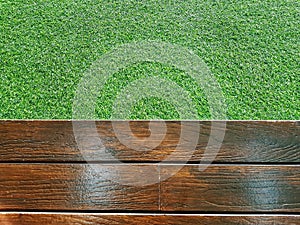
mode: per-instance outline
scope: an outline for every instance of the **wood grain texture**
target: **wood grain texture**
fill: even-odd
[[[158,166],[146,166],[134,167],[134,165],[97,165],[98,171],[86,164],[53,164],[49,165],[41,164],[0,164],[0,210],[99,210],[174,211],[223,212],[227,211],[238,212],[300,212],[300,166],[246,166],[212,165],[205,172],[200,172],[197,165],[186,165],[178,173],[172,174],[178,169],[178,165]],[[153,184],[145,186],[126,185],[127,181],[153,180]]]
[[[167,130],[165,137],[161,143],[151,151],[137,151],[121,143],[115,133],[111,121],[96,121],[97,130],[105,149],[97,143],[94,142],[95,135],[88,126],[86,121],[77,122],[80,131],[86,134],[85,140],[81,141],[82,147],[82,152],[80,152],[74,137],[71,121],[0,121],[0,162],[28,161],[49,162],[81,162],[88,158],[95,161],[111,160],[111,156],[123,161],[153,161],[162,161],[169,155],[173,153],[178,144],[182,127],[180,121],[170,121],[166,122]],[[225,135],[221,148],[215,160],[217,162],[271,162],[296,163],[300,162],[300,126],[298,121],[228,121],[226,126]],[[208,140],[211,130],[211,121],[190,121],[186,127],[192,131],[194,123],[199,123],[201,127],[198,144],[189,161],[198,161],[202,159]],[[144,138],[146,138],[152,133],[149,129],[149,122],[145,121],[131,121],[130,125],[133,135],[125,131],[124,135],[129,137],[134,136],[138,138],[137,144],[144,143]],[[193,149],[184,149],[184,148],[172,155],[174,161],[184,161]],[[120,121],[115,123],[122,129],[124,122]],[[154,122],[152,126],[160,127],[162,122]],[[83,158],[82,153],[87,157]]]
[[[75,214],[35,213],[36,214],[28,213],[2,213],[0,216],[0,221],[1,225],[38,225],[42,224],[53,225],[94,225],[98,224],[109,225],[127,224],[138,225],[193,225],[197,224],[206,225],[251,225],[255,224],[270,225],[296,225],[300,224],[300,216],[290,215],[279,215],[275,216],[261,215],[242,215],[228,216],[224,215],[220,216],[212,215],[163,215],[156,214],[140,215],[133,215],[125,214],[121,215],[113,214]]]
[[[300,224],[300,128],[299,121],[228,121],[225,128],[221,125],[215,129],[226,132],[221,148],[212,165],[201,172],[197,163],[203,158],[211,133],[212,121],[166,121],[167,133],[163,132],[162,121],[152,122],[151,127],[149,121],[130,121],[130,130],[126,129],[126,122],[97,121],[95,133],[91,121],[76,121],[77,131],[85,136],[80,137],[80,145],[76,142],[71,121],[0,121],[0,224],[8,225],[25,224],[76,224],[80,225],[105,224],[192,224],[216,225],[221,224]],[[199,138],[194,149],[188,149],[185,144],[180,143],[183,128],[191,135]],[[164,164],[153,163],[164,160],[172,153],[172,159]],[[123,141],[114,130],[114,126],[119,127]],[[184,136],[183,141],[189,143],[189,136]],[[191,164],[185,164],[187,154]],[[147,142],[147,138],[154,134],[153,139]],[[96,140],[101,137],[101,144]],[[195,128],[201,126],[200,132]],[[90,164],[85,163],[88,157]],[[121,165],[116,159],[124,162]],[[207,155],[213,156],[213,151]],[[159,137],[163,137],[160,143]]]
[[[262,212],[300,212],[300,166],[269,166],[241,165],[228,165],[224,166],[220,165],[212,165],[204,171],[199,171],[198,165],[187,165],[172,177],[166,180],[161,182],[161,210],[166,211],[181,211],[230,212],[253,212],[257,211]],[[177,166],[171,165],[160,167],[161,177],[167,176],[175,170],[177,170]]]
[[[135,167],[125,168],[124,166],[104,165],[98,168],[98,171],[88,165],[74,164],[53,164],[49,165],[43,164],[0,164],[0,210],[158,210],[158,205],[159,187],[158,183],[146,186],[128,186],[125,182],[136,178],[132,177]],[[152,167],[152,176],[158,177],[158,173],[156,167]]]

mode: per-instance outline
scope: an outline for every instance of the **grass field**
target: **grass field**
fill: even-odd
[[[84,73],[95,61],[115,47],[135,41],[150,40],[158,40],[182,46],[189,49],[203,59],[220,85],[227,104],[227,119],[300,119],[300,53],[299,33],[300,3],[295,0],[191,0],[182,1],[126,0],[122,1],[78,0],[18,0],[14,1],[0,0],[0,119],[72,119],[72,103],[77,86]],[[172,80],[189,92],[199,114],[199,119],[211,119],[204,93],[186,73],[175,68],[157,63],[146,62],[131,66],[113,75],[99,95],[96,113],[99,119],[111,119],[111,107],[118,92],[138,78],[148,76],[159,76]],[[135,105],[130,119],[180,119],[175,107],[161,98],[145,98]]]

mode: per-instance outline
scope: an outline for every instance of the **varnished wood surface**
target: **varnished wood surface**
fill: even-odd
[[[159,183],[143,187],[122,185],[126,180],[129,181],[136,178],[131,176],[135,169],[133,168],[126,169],[121,166],[107,165],[101,167],[97,172],[88,165],[72,164],[0,164],[0,210],[98,210],[158,210]],[[158,173],[155,166],[152,175],[158,177]]]
[[[204,171],[200,172],[197,165],[186,165],[177,173],[165,180],[166,176],[176,171],[178,166],[170,165],[148,167],[146,171],[153,171],[149,174],[132,174],[138,171],[142,171],[144,165],[139,168],[117,165],[98,165],[99,171],[95,171],[90,165],[82,164],[53,164],[49,165],[41,164],[0,164],[0,210],[122,210],[131,211],[135,210],[162,211],[190,211],[213,212],[300,212],[300,166],[278,166],[212,165]],[[153,179],[158,182],[145,186],[126,185],[124,182],[135,180]]]
[[[199,171],[198,165],[187,165],[172,177],[161,183],[161,210],[166,211],[220,211],[224,212],[233,211],[244,211],[253,212],[257,211],[264,212],[275,212],[279,211],[294,212],[300,212],[300,166],[280,166],[234,165],[230,166],[212,165],[204,171]],[[162,178],[177,169],[178,166],[170,165],[168,166],[161,166],[160,172]]]
[[[226,124],[225,137],[220,150],[215,160],[217,162],[232,162],[236,163],[243,162],[267,162],[300,163],[300,126],[298,121],[228,121]],[[0,162],[28,161],[51,162],[80,162],[85,160],[77,146],[74,136],[71,121],[0,121]],[[118,160],[143,162],[148,161],[161,161],[174,152],[179,140],[181,128],[181,123],[172,121],[166,122],[168,130],[165,137],[161,144],[151,151],[136,151],[121,144],[115,134],[110,121],[98,121],[97,126],[102,142],[106,148],[105,152],[110,154]],[[190,121],[190,126],[198,122],[201,126],[198,144],[190,160],[191,161],[198,161],[202,159],[205,148],[206,148],[211,129],[211,122],[207,121],[195,122]],[[83,125],[88,122],[81,121],[76,123],[82,124],[82,131],[87,134],[87,141],[82,143],[83,147],[82,151],[91,158],[96,161],[101,161],[110,160],[107,155],[98,150],[101,148],[88,137],[90,130]],[[136,121],[130,123],[134,135],[141,138],[141,141],[151,133],[147,121]],[[172,155],[174,161],[182,161],[191,150],[184,148]],[[118,124],[121,128],[125,122],[119,121]],[[156,122],[153,126],[159,126],[160,122]],[[132,134],[125,134],[129,136]]]
[[[136,215],[124,214],[123,215],[117,214],[83,214],[79,213],[75,214],[35,213],[2,213],[0,216],[0,225],[38,225],[42,224],[51,225],[94,225],[98,224],[109,225],[127,224],[138,225],[208,225],[251,225],[255,224],[266,225],[298,225],[300,220],[300,216],[292,215],[233,215],[220,215],[222,216],[214,215],[173,215],[169,214],[165,215],[153,214]]]
[[[216,130],[226,133],[221,147],[212,165],[199,167],[198,163],[202,159],[209,140],[212,121],[186,121],[182,124],[178,121],[166,121],[167,132],[162,142],[149,152],[142,149],[135,150],[118,139],[110,121],[96,121],[97,133],[93,132],[90,125],[91,121],[77,121],[77,131],[86,135],[80,142],[80,151],[73,132],[72,121],[0,121],[0,225],[71,224],[83,225],[106,224],[201,224],[205,225],[238,224],[244,225],[257,224],[300,224],[300,121],[227,121],[225,130],[222,123]],[[151,128],[148,121],[130,121],[131,131],[126,131],[124,121],[118,121],[114,124],[124,131],[123,136],[130,141],[133,136],[138,147],[153,131],[157,132],[157,137],[164,135],[160,121],[153,122]],[[186,129],[200,138],[193,152],[179,143],[182,129]],[[172,153],[172,160],[159,164],[154,164],[165,159]],[[95,136],[100,137],[105,148],[94,141]],[[119,164],[113,159],[121,160],[124,164]],[[186,155],[191,155],[188,165]],[[199,124],[201,128],[199,132],[195,129]],[[185,136],[184,140],[187,144],[190,140]],[[146,144],[151,146],[155,143],[150,142]],[[91,163],[87,164],[86,155]]]

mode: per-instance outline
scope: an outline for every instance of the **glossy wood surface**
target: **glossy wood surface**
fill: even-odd
[[[92,130],[91,121],[51,121],[0,121],[0,225],[34,224],[72,224],[83,225],[106,224],[202,224],[206,225],[233,224],[285,224],[300,225],[300,121],[229,121],[213,128],[217,121],[166,121],[166,133],[161,129],[163,121],[145,121],[131,121],[129,131],[124,121],[96,121],[96,132]],[[213,156],[211,152],[205,152],[213,129],[225,134],[221,147],[211,165],[199,164],[204,155]],[[180,142],[183,129],[199,139],[193,151]],[[120,139],[113,126],[117,126],[126,140],[134,140],[127,146]],[[74,135],[73,124],[78,132],[85,134],[78,144]],[[132,148],[131,144],[143,147],[143,143],[156,147],[150,150]],[[147,144],[145,140],[154,133],[155,138]],[[94,140],[96,136],[101,138],[101,145]],[[183,141],[189,144],[189,136],[184,136]],[[158,137],[163,137],[161,142],[156,146]],[[173,159],[165,161],[171,154]],[[211,137],[219,141],[218,137]]]
[[[172,211],[191,211],[214,212],[218,211],[245,212],[260,212],[264,211],[281,212],[300,212],[300,166],[236,166],[220,165],[212,166],[200,173],[197,165],[187,165],[173,176],[165,180],[161,180],[174,171],[179,166],[152,166],[153,172],[149,174],[138,174],[132,178],[133,172],[139,172],[140,168],[134,168],[130,166],[114,166],[108,165],[98,166],[99,171],[95,171],[90,165],[74,164],[53,164],[49,165],[39,164],[6,164],[0,166],[0,209],[5,210],[114,210],[125,210],[129,211],[137,210]],[[127,185],[126,182],[135,179],[152,179],[155,183],[151,185],[141,186]]]
[[[124,214],[97,214],[95,213],[91,214],[75,213],[77,214],[64,213],[60,214],[50,213],[4,213],[0,215],[0,221],[1,225],[38,225],[42,224],[57,225],[94,225],[98,224],[109,225],[130,224],[135,225],[196,225],[251,225],[255,224],[268,225],[295,225],[299,224],[300,216],[294,215],[234,215],[203,215],[199,214],[193,215],[181,215],[167,214],[163,215],[155,214],[144,214],[140,215]]]
[[[0,161],[5,162],[22,161],[65,162],[86,161],[82,154],[90,156],[91,160],[98,161],[106,161],[111,159],[99,149],[101,148],[97,144],[90,141],[89,133],[92,137],[93,133],[85,124],[88,122],[77,122],[79,129],[86,133],[86,141],[82,143],[82,151],[80,151],[75,140],[71,121],[0,121]],[[225,136],[221,148],[215,160],[217,162],[269,162],[300,163],[300,126],[299,121],[229,121],[226,123]],[[97,130],[102,142],[106,148],[105,152],[119,160],[124,161],[132,161],[145,162],[162,161],[173,152],[172,160],[177,161],[185,161],[187,154],[190,154],[191,149],[181,149],[174,154],[174,150],[177,146],[180,137],[181,127],[180,121],[166,121],[167,131],[162,143],[151,151],[137,151],[129,148],[122,144],[117,138],[110,121],[97,121]],[[187,129],[192,128],[195,123],[199,123],[201,127],[199,134],[199,140],[195,150],[191,156],[190,161],[200,161],[203,156],[211,130],[211,121],[205,121],[197,122],[191,121],[187,123]],[[130,126],[134,136],[140,137],[141,141],[151,134],[148,121],[131,121]],[[120,127],[124,126],[125,122],[120,121],[115,123]],[[153,126],[161,126],[161,122],[154,122]],[[132,136],[131,132],[125,135]]]
[[[199,171],[198,165],[187,165],[172,177],[165,181],[161,182],[161,209],[164,211],[220,211],[224,212],[229,211],[242,211],[253,212],[257,211],[264,212],[275,212],[279,211],[294,212],[300,212],[300,166],[280,166],[234,165],[212,165],[204,171]],[[173,173],[177,166],[168,165],[170,166],[164,166],[160,169],[162,177],[169,173]]]
[[[124,182],[132,180],[132,175],[134,168],[130,167],[122,168],[122,166],[106,165],[100,166],[98,172],[86,164],[53,164],[49,165],[45,164],[2,164],[0,167],[0,210],[98,210],[158,210],[159,183],[143,187],[126,185]],[[158,173],[155,166],[153,175],[158,177]]]

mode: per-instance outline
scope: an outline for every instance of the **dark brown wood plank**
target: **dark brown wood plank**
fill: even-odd
[[[142,165],[137,168],[133,166],[129,167],[120,165],[103,165],[97,168],[97,170],[89,165],[75,164],[53,164],[49,165],[41,164],[0,164],[0,210],[158,210],[159,188],[158,182],[152,185],[144,186],[126,185],[136,180],[143,179],[144,174],[137,178],[132,176],[137,170],[141,171],[143,167]],[[158,179],[158,172],[156,166],[151,167],[147,166],[147,175]]]
[[[185,165],[178,173],[166,180],[161,182],[161,195],[160,199],[161,203],[161,210],[166,211],[191,211],[214,212],[218,211],[226,212],[228,211],[235,212],[300,212],[300,166],[280,166],[228,165],[212,165],[204,171],[199,171],[198,165]],[[160,167],[161,179],[168,176],[176,171],[178,166],[170,165]]]
[[[93,141],[95,135],[87,125],[86,121],[76,122],[82,126],[78,130],[87,134],[86,139],[82,141],[82,152],[78,148],[77,144],[74,137],[71,121],[0,121],[0,161],[4,162],[23,161],[38,161],[53,162],[82,161],[88,158],[96,161],[107,160],[111,160],[111,156],[123,161],[162,161],[173,152],[172,160],[179,161],[186,160],[186,156],[190,154],[192,149],[182,149],[174,154],[174,151],[179,141],[180,133],[182,126],[179,121],[167,121],[167,133],[161,144],[151,151],[137,151],[121,143],[116,136],[110,121],[97,121],[97,128],[99,134],[106,149],[104,151],[98,144]],[[282,162],[286,163],[291,162],[300,163],[300,128],[299,121],[228,121],[227,124],[225,137],[223,141],[222,146],[215,160],[217,162]],[[198,144],[190,160],[193,161],[198,161],[202,159],[208,140],[211,130],[211,122],[207,121],[191,121],[184,127],[193,132],[193,126],[199,123],[201,127]],[[142,143],[143,139],[151,134],[147,121],[132,121],[130,123],[134,136],[139,137]],[[154,122],[153,126],[159,128],[162,122]],[[120,127],[124,126],[124,122],[120,121],[116,122]],[[125,132],[125,135],[132,136],[132,134]],[[85,158],[80,154],[85,153]]]
[[[63,213],[59,214],[51,213],[8,213],[2,213],[0,216],[0,221],[1,225],[38,225],[42,224],[59,225],[88,225],[105,224],[109,225],[126,224],[139,225],[143,224],[148,225],[191,225],[199,224],[204,225],[249,225],[256,224],[271,225],[275,224],[280,225],[296,225],[300,223],[300,216],[290,215],[278,215],[274,216],[270,215],[224,215],[220,216],[214,215],[168,215],[150,214],[146,215],[106,214],[69,214]]]
[[[300,166],[280,166],[212,165],[204,171],[200,172],[197,165],[186,165],[176,174],[179,165],[164,165],[157,169],[158,166],[132,164],[128,165],[97,165],[98,172],[91,165],[83,164],[0,164],[0,210],[102,210],[175,211],[189,211],[214,212],[218,211],[247,212],[300,212]],[[150,185],[136,184],[135,181],[146,181],[150,179]]]

